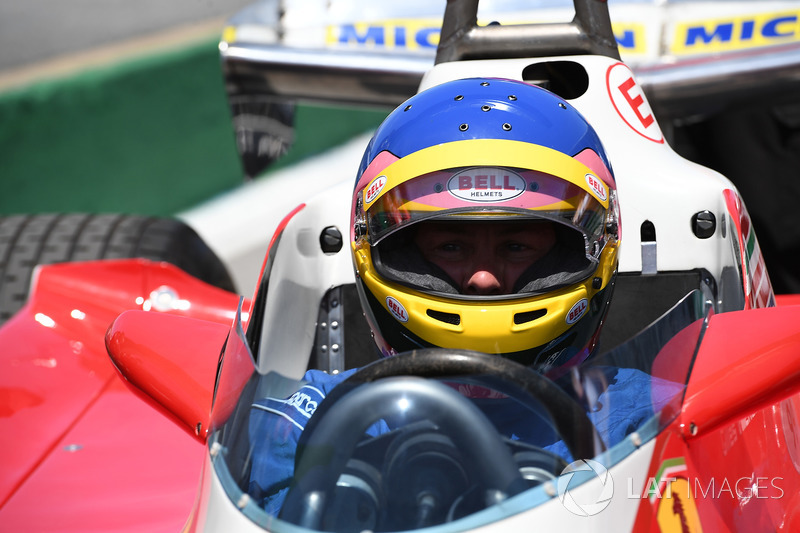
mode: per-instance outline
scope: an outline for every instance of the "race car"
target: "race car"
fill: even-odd
[[[421,349],[387,358],[377,358],[359,305],[348,241],[353,170],[296,206],[264,203],[285,213],[270,241],[254,295],[249,299],[202,281],[167,263],[140,259],[73,262],[37,268],[26,304],[0,330],[4,416],[0,420],[4,451],[0,523],[12,530],[359,531],[518,531],[523,529],[598,531],[793,531],[800,527],[796,498],[800,491],[800,369],[800,295],[775,294],[745,202],[736,186],[721,174],[680,157],[671,149],[633,70],[607,49],[610,25],[602,2],[576,2],[576,12],[592,14],[594,36],[607,53],[531,54],[525,57],[442,61],[425,73],[419,91],[470,76],[535,80],[574,105],[597,130],[614,165],[621,210],[619,272],[598,355],[558,382],[502,358],[464,350]],[[251,435],[255,406],[265,397],[280,398],[310,415],[285,504],[271,513],[251,483],[255,456],[278,453]],[[608,365],[646,374],[652,393],[637,399],[652,415],[613,440],[596,412],[613,417],[619,406],[593,404],[592,418],[574,398],[603,398]],[[545,450],[499,432],[485,399],[510,401],[544,424],[564,446]],[[318,406],[300,392],[308,369],[349,376]],[[368,427],[392,419],[393,430],[365,436]],[[550,36],[561,43],[564,25]],[[468,21],[449,13],[444,22]]]

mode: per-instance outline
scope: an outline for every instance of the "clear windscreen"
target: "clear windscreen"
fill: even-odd
[[[574,460],[593,458],[608,469],[653,438],[679,413],[691,365],[703,332],[707,306],[697,290],[638,335],[617,348],[553,379],[498,357],[468,352],[436,349],[405,353],[335,375],[312,369],[299,381],[272,372],[263,376],[254,371],[230,418],[210,437],[215,470],[231,500],[254,522],[273,531],[297,531],[297,525],[312,531],[409,531],[432,526],[435,531],[464,531],[524,511],[557,497],[554,487],[565,468]]]

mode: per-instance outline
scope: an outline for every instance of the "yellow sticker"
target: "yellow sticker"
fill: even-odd
[[[685,22],[676,24],[671,47],[671,53],[678,55],[702,53],[720,52],[795,42],[800,40],[800,10],[755,14],[697,21]]]
[[[701,533],[702,529],[695,501],[689,482],[686,478],[669,478],[658,502],[657,520],[661,533]]]
[[[427,49],[435,51],[439,41],[441,21],[433,19],[392,19],[394,20],[379,21],[371,23],[359,22],[328,26],[326,38],[327,45],[336,46],[417,50]]]
[[[441,19],[423,18],[403,18],[366,22],[358,22],[329,25],[326,29],[326,46],[338,47],[378,49],[402,49],[412,51],[426,50],[435,51],[440,40]],[[612,23],[613,30],[620,48],[625,52],[641,55],[646,52],[645,26],[640,22]],[[514,21],[515,25],[541,22],[542,21]],[[479,21],[478,25],[485,26],[488,21]]]

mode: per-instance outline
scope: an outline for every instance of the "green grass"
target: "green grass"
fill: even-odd
[[[177,51],[128,61],[121,64],[0,94],[0,214],[56,212],[120,212],[169,216],[243,183],[243,174],[237,153],[216,41],[211,41]],[[296,143],[274,168],[279,168],[319,152],[377,126],[386,111],[300,106],[296,112]],[[268,173],[257,179],[270,179]]]

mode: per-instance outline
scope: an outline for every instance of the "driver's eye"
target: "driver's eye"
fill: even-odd
[[[506,246],[507,251],[514,253],[517,253],[526,251],[529,248],[525,245],[520,243],[513,242],[511,243],[507,243]]]
[[[439,251],[447,253],[454,253],[462,251],[462,248],[459,244],[450,242],[451,243],[446,243],[440,244],[437,248]]]

